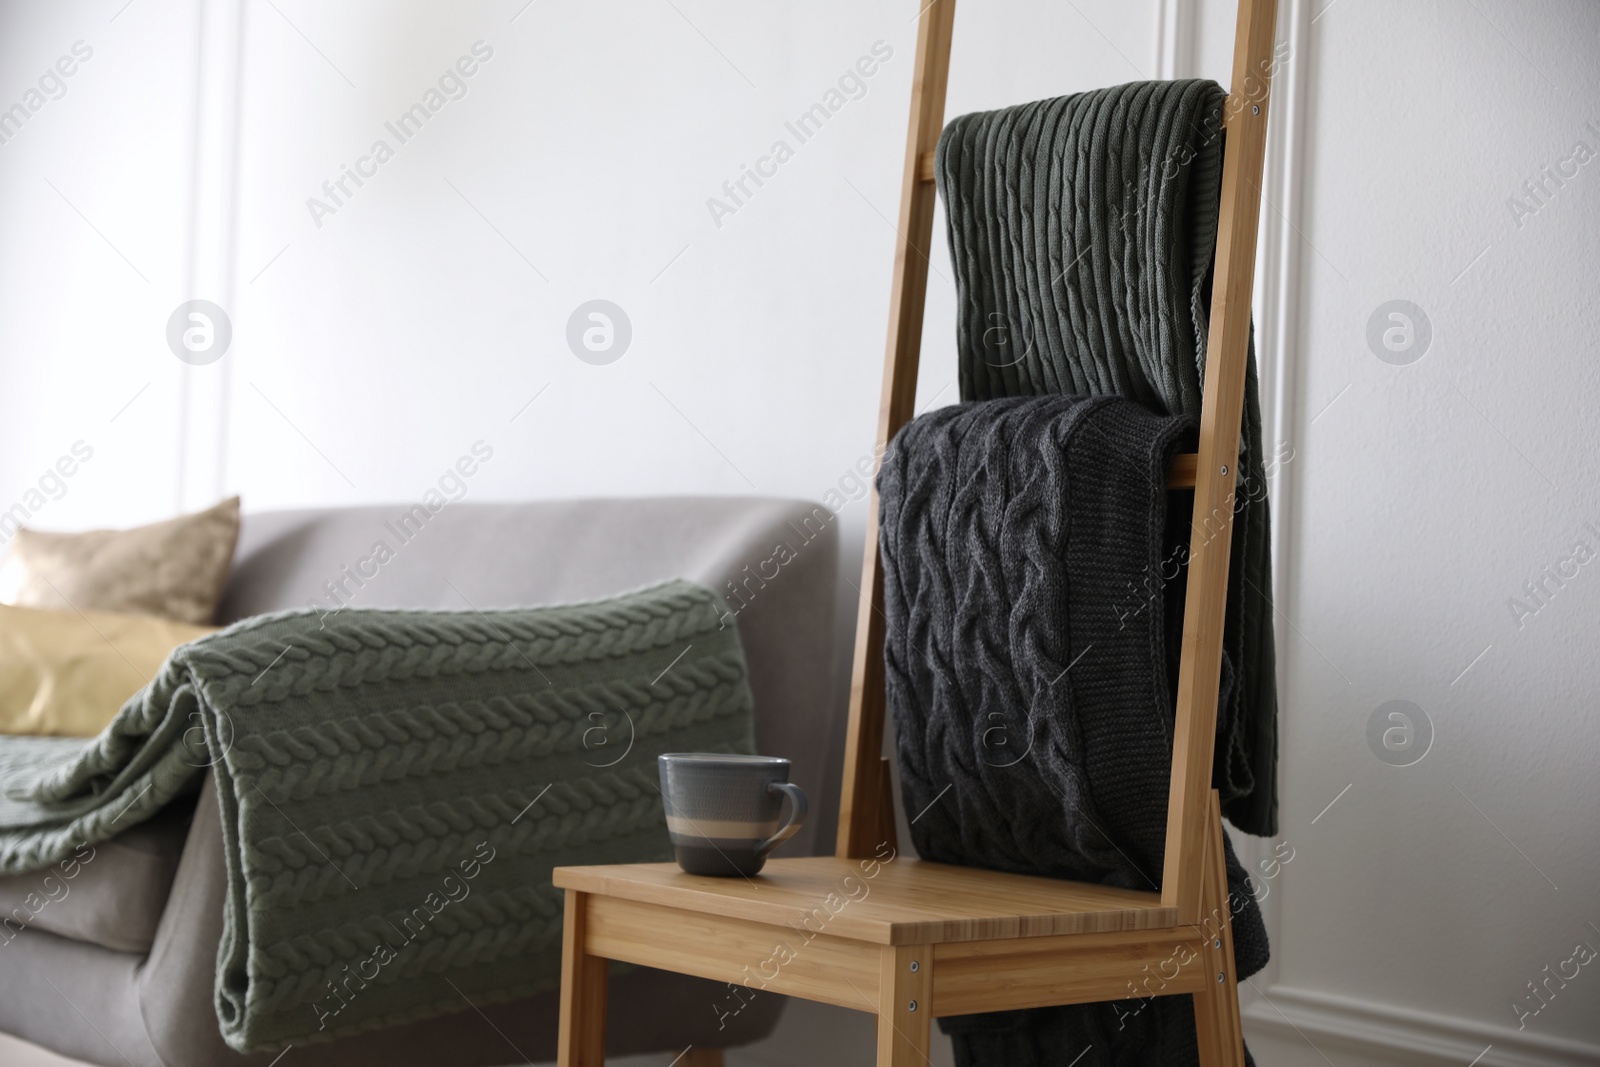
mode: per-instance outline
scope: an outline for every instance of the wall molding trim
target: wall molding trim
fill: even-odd
[[[1600,1045],[1552,1037],[1411,1008],[1402,1008],[1289,986],[1272,986],[1244,1011],[1247,1029],[1320,1045],[1324,1043],[1362,1050],[1377,1061],[1455,1067],[1577,1067],[1600,1063]]]
[[[1252,298],[1256,325],[1256,348],[1263,403],[1264,450],[1271,456],[1281,444],[1296,445],[1298,372],[1297,356],[1302,356],[1300,302],[1302,240],[1300,234],[1303,145],[1310,58],[1310,0],[1280,0],[1276,36],[1291,51],[1273,75],[1271,112],[1263,176],[1255,291]],[[1293,459],[1279,465],[1271,481],[1273,590],[1280,698],[1293,669],[1297,640],[1287,621],[1293,617],[1291,590],[1295,563],[1291,547],[1296,515],[1297,466]],[[1274,954],[1256,984],[1269,985],[1277,976],[1287,878],[1261,901],[1263,918]],[[1241,860],[1258,871],[1257,863],[1271,852],[1267,840],[1235,836]],[[1280,710],[1279,749],[1282,753],[1293,736]],[[1280,771],[1280,801],[1288,786]],[[1279,839],[1290,833],[1286,815]],[[1241,988],[1248,1005],[1252,986]]]
[[[212,300],[232,315],[236,294],[237,236],[239,220],[239,160],[243,97],[243,70],[247,14],[245,0],[201,0],[196,6],[193,133],[190,181],[191,201],[187,256],[182,288],[173,294],[175,302],[199,298]],[[226,478],[233,362],[237,357],[237,346],[223,359],[207,366],[179,366],[178,470],[174,486],[178,512],[209,506],[223,495]]]
[[[1195,0],[1157,0],[1154,40],[1155,57],[1154,61],[1155,77],[1161,80],[1195,77]]]

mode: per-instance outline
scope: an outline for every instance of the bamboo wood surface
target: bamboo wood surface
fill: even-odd
[[[554,873],[555,885],[601,898],[618,898],[675,908],[685,916],[697,914],[789,928],[801,923],[832,936],[881,945],[948,942],[1139,929],[1171,929],[1177,914],[1153,893],[898,858],[888,862],[811,857],[770,860],[760,875],[752,879],[703,877],[686,874],[673,863],[557,868]]]
[[[693,975],[736,986],[863,1010],[874,1006],[862,1003],[862,992],[876,999],[880,951],[877,945],[824,932],[827,924],[795,918],[791,923],[770,924],[734,917],[720,911],[699,912],[624,898],[599,896],[592,898],[588,950],[601,957]]]
[[[1168,485],[1169,489],[1193,488],[1195,484],[1199,457],[1194,453],[1184,453],[1174,456],[1168,470]]]
[[[1240,435],[1251,320],[1251,301],[1275,27],[1276,0],[1239,0],[1231,94],[1225,104],[1226,145],[1201,420],[1175,724],[1162,894],[1164,902],[1178,909],[1181,922],[1194,923],[1201,912],[1203,858],[1209,829],[1209,805]]]
[[[1174,931],[1138,931],[1115,935],[1076,935],[1028,940],[1052,942],[1050,949],[958,955],[944,953],[945,946],[936,946],[933,991],[934,1015],[943,1016],[1201,992],[1209,977],[1200,961],[1204,940],[1195,928],[1182,928],[1191,932],[1184,936],[1174,936]],[[978,944],[1000,948],[1017,942],[989,941]]]
[[[1193,1000],[1201,1062],[1208,1067],[1243,1067],[1245,1060],[1231,927],[1232,912],[1227,884],[1219,795],[1213,790],[1208,801],[1209,829],[1203,861],[1203,926],[1210,934],[1200,941],[1203,983]]]
[[[881,457],[894,434],[913,416],[936,196],[934,185],[920,179],[922,156],[935,150],[943,121],[955,0],[932,0],[920,13],[912,91],[911,119],[904,161],[901,209],[897,227],[889,329],[876,444]],[[836,850],[839,856],[859,858],[871,855],[894,825],[878,811],[880,799],[889,793],[881,779],[885,708],[883,595],[877,549],[878,508],[875,488],[868,499],[865,559],[861,583],[843,784]]]
[[[880,965],[880,1000],[877,1025],[877,1064],[881,1067],[922,1067],[929,1062],[932,1013],[931,979],[933,969],[927,945],[908,945],[881,949]]]
[[[561,993],[559,1006],[558,1067],[604,1067],[607,1005],[607,965],[605,959],[592,954],[588,945],[588,900],[585,894],[569,890],[565,894]]]

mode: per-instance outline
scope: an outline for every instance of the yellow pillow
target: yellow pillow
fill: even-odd
[[[196,626],[153,617],[97,611],[60,611],[0,605],[0,733],[89,737],[97,735],[115,716],[125,701],[153,678],[172,649],[215,631],[213,627]]]

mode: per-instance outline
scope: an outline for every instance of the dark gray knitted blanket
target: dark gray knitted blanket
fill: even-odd
[[[1224,90],[1213,81],[1140,82],[955,119],[946,127],[937,150],[937,181],[946,209],[958,296],[961,399],[1050,394],[1117,394],[1170,414],[1199,415],[1219,203]],[[1217,739],[1214,780],[1229,820],[1248,833],[1276,834],[1276,696],[1270,566],[1270,532],[1257,380],[1252,352],[1247,378],[1224,650],[1237,672]],[[1153,570],[1132,580],[1155,585],[1165,577]]]
[[[940,409],[914,420],[898,434],[879,474],[888,704],[895,718],[903,794],[917,851],[932,860],[1156,891],[1161,881],[1170,767],[1177,640],[1166,597],[1180,582],[1150,598],[1130,580],[1161,564],[1168,533],[1165,467],[1194,428],[1192,418],[1157,414],[1117,397],[1039,397],[981,401]],[[1135,999],[942,1019],[963,1067],[1182,1065],[1197,1063],[1191,996]],[[1251,975],[1267,962],[1267,942],[1258,907],[1230,845],[1227,858],[1237,970]]]
[[[663,751],[752,751],[753,711],[742,647],[714,592],[677,580],[606,600],[531,609],[463,613],[410,611],[291,612],[248,619],[176,650],[159,673],[96,739],[0,737],[0,874],[36,869],[129,828],[194,788],[209,767],[217,783],[228,886],[214,997],[222,1035],[238,1051],[268,1050],[360,1032],[558,987],[563,895],[551,885],[552,866],[670,859],[655,757]]]

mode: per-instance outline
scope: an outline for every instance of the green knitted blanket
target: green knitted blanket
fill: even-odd
[[[677,580],[611,599],[556,607],[492,612],[293,612],[252,618],[181,648],[96,739],[0,737],[0,874],[54,864],[81,843],[103,841],[153,814],[213,770],[220,800],[228,890],[214,997],[223,1036],[238,1051],[258,1051],[350,1034],[555,988],[559,979],[563,897],[549,882],[552,866],[670,859],[654,757],[670,750],[752,751],[752,701],[738,631],[721,626],[722,605],[707,589]]]

